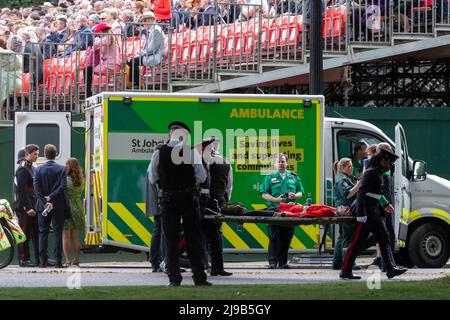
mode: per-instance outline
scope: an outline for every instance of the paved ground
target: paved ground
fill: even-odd
[[[22,268],[12,265],[7,268],[0,270],[0,287],[49,287],[84,286],[126,286],[149,285],[166,285],[168,281],[166,275],[162,273],[152,273],[147,262],[134,262],[130,263],[122,262],[103,262],[99,263],[83,263],[79,269],[56,269]],[[334,281],[339,281],[338,277],[339,271],[331,270],[328,265],[292,264],[293,269],[287,270],[267,270],[265,262],[230,262],[225,264],[226,270],[233,272],[233,277],[212,277],[208,278],[216,285],[235,284],[287,284],[316,283]],[[436,269],[411,269],[405,274],[393,280],[388,280],[383,273],[381,276],[382,281],[401,281],[427,280],[446,276],[450,276],[450,264],[446,268]],[[183,273],[183,285],[193,285],[190,271]],[[362,270],[354,273],[363,276],[362,282],[374,273]],[[362,265],[370,263],[371,259],[360,259],[356,262]]]

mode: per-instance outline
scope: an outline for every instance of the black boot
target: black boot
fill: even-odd
[[[339,276],[341,279],[345,279],[358,280],[362,278],[360,276],[356,276],[354,275],[350,272],[341,272]]]
[[[398,276],[404,273],[409,269],[402,267],[395,266],[397,267],[392,267],[391,269],[387,270],[386,274],[389,279],[394,278],[392,277]]]

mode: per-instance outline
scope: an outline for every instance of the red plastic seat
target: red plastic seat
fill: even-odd
[[[298,44],[300,40],[301,36],[302,24],[302,15],[298,16],[286,16],[281,29],[280,38],[280,44],[283,46],[289,45],[290,46],[294,46]]]

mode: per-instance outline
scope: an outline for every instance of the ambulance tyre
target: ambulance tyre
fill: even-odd
[[[442,268],[447,262],[450,255],[450,237],[448,229],[438,223],[432,222],[423,224],[414,229],[408,241],[408,250],[409,256],[413,264],[421,268]]]
[[[11,245],[10,248],[6,249],[7,250],[0,251],[0,269],[7,267],[11,262],[13,260],[14,254],[15,248],[14,250],[15,244],[15,242],[13,237],[9,229],[3,226],[3,230],[5,233],[8,240]]]

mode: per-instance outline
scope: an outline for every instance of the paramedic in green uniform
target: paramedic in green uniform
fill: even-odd
[[[334,187],[334,195],[335,207],[345,206],[349,211],[353,202],[356,198],[356,195],[359,189],[359,182],[352,174],[354,169],[350,158],[342,158],[338,163],[338,173]],[[353,239],[355,231],[355,223],[349,224],[339,224],[339,236],[334,248],[333,261],[333,269],[340,270],[342,266],[343,258],[343,253],[350,245]]]
[[[268,206],[276,210],[280,202],[295,202],[302,197],[304,191],[300,179],[296,173],[287,170],[287,156],[284,154],[280,154],[275,157],[275,164],[277,171],[266,176],[260,191],[264,200],[268,201]],[[294,227],[288,227],[273,225],[269,225],[269,244],[268,253],[269,269],[276,269],[274,268],[286,269],[290,268],[287,263],[289,246],[294,233]]]
[[[354,152],[351,158],[352,160],[353,170],[352,175],[358,180],[362,177],[362,173],[364,168],[363,160],[366,158],[367,154],[366,152],[367,148],[367,144],[361,141],[355,144],[354,148]]]

